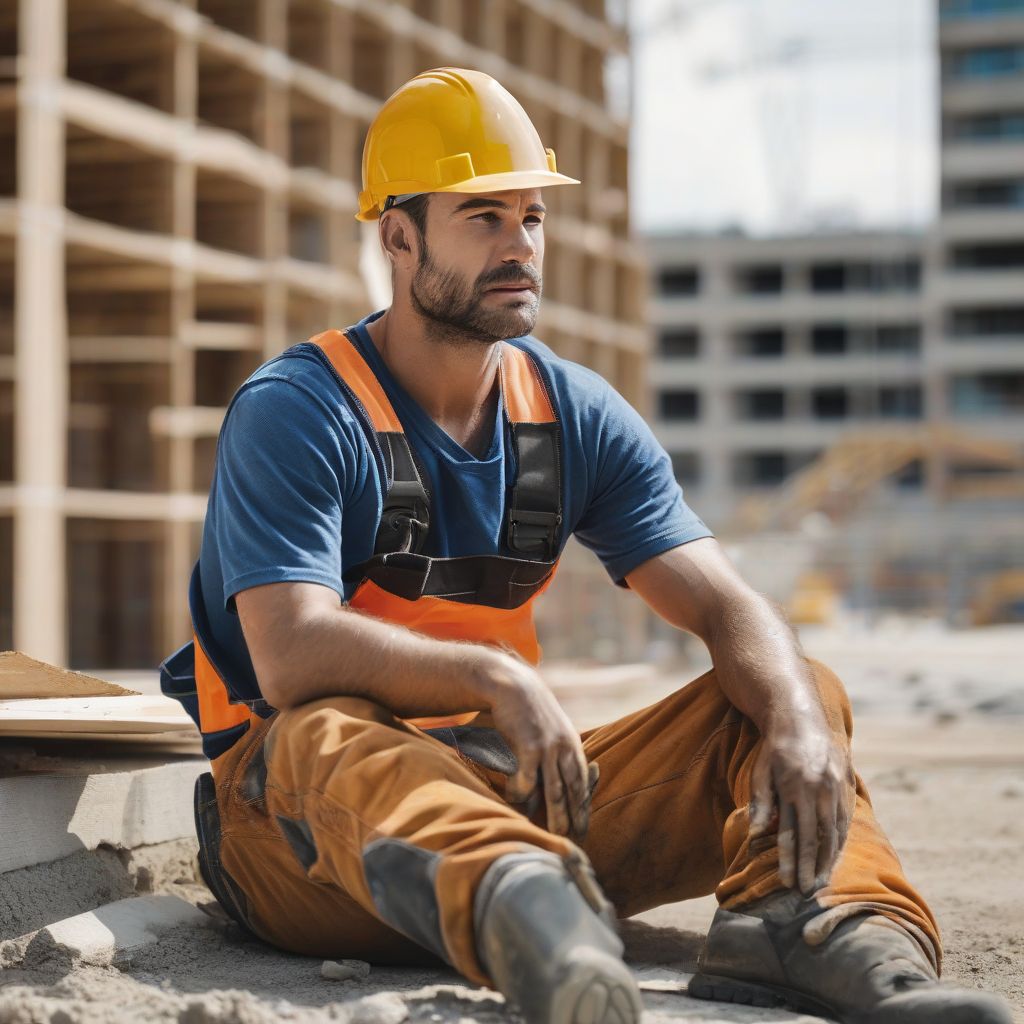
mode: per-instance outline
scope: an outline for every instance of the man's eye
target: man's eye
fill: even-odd
[[[483,219],[491,223],[497,222],[499,219],[498,215],[492,211],[488,211],[474,216],[470,219]]]
[[[526,218],[525,223],[536,225],[542,224],[543,222],[541,218],[537,216],[530,216]]]

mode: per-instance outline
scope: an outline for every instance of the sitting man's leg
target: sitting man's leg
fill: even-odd
[[[397,719],[375,703],[340,696],[313,702],[261,722],[214,765],[220,821],[218,860],[241,907],[244,921],[256,935],[282,948],[309,955],[405,963],[440,957],[473,981],[494,984],[522,1009],[530,1024],[635,1024],[641,1009],[639,993],[621,958],[621,942],[582,855],[569,841],[543,830],[502,801],[480,772],[448,746]]]
[[[607,894],[623,917],[657,905],[716,891],[720,904],[690,991],[693,995],[770,1005],[782,1001],[849,1021],[999,1024],[1011,1020],[1002,1000],[973,991],[949,989],[936,983],[941,947],[937,926],[927,905],[905,878],[896,855],[874,817],[864,785],[857,779],[855,811],[847,841],[828,885],[806,898],[781,884],[775,831],[750,839],[748,813],[752,774],[760,749],[759,731],[724,698],[712,670],[660,703],[584,734],[585,752],[601,769],[585,849]],[[830,725],[848,743],[852,725],[849,705],[840,682],[825,665],[810,662]]]

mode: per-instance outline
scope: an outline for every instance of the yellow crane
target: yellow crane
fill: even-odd
[[[937,496],[940,500],[980,497],[1012,497],[1024,494],[1024,452],[1019,445],[980,436],[947,425],[930,425],[902,430],[868,430],[852,432],[835,443],[807,467],[792,476],[770,496],[750,498],[740,505],[734,526],[741,533],[794,528],[810,513],[824,513],[834,523],[848,518],[884,482],[916,463],[926,463],[937,458],[945,464],[997,471],[990,476],[970,476],[960,479],[948,475]]]
[[[814,516],[824,516],[833,526],[848,521],[886,481],[917,463],[944,466],[948,469],[931,482],[938,505],[965,499],[1024,499],[1024,451],[1019,445],[985,437],[948,425],[930,425],[900,430],[864,430],[847,434],[767,497],[751,497],[741,504],[728,533],[748,538],[747,545],[759,537],[770,538],[778,548],[778,537],[790,534],[805,545],[809,542],[800,527]],[[1024,569],[992,572],[977,581],[970,603],[970,621],[976,625],[1019,620],[1024,612]],[[839,602],[837,587],[828,574],[815,567],[808,551],[785,599],[793,622],[814,623],[830,621]],[[956,474],[947,471],[952,465],[974,471]]]

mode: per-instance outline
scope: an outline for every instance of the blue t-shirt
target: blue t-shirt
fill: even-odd
[[[348,601],[355,587],[342,577],[371,556],[388,481],[368,424],[347,401],[318,345],[303,342],[267,361],[244,382],[233,397],[220,432],[198,567],[200,605],[195,624],[202,645],[237,692],[259,694],[255,676],[234,605],[234,594],[249,587],[282,581],[304,581],[327,585]],[[509,342],[535,357],[562,425],[564,512],[560,549],[571,532],[598,556],[616,582],[647,559],[678,545],[712,534],[686,505],[666,454],[638,413],[600,375],[560,357],[529,335]],[[379,379],[426,474],[431,497],[430,529],[423,552],[436,557],[511,554],[504,541],[503,522],[515,468],[507,418],[500,400],[489,450],[479,459],[465,450],[438,426],[392,376],[366,330],[380,310],[347,332]]]

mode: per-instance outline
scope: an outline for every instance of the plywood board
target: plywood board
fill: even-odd
[[[19,698],[53,698],[90,697],[104,695],[119,696],[132,695],[138,692],[81,673],[60,668],[32,658],[18,651],[2,651],[0,655],[0,700]]]
[[[32,741],[57,740],[84,746],[89,749],[101,743],[103,754],[110,754],[115,747],[119,756],[127,749],[163,755],[177,755],[198,754],[202,752],[201,736],[197,729],[192,733],[184,730],[161,732],[94,732],[81,728],[71,732],[50,730],[44,726],[37,730],[18,732],[18,738]],[[0,779],[6,774],[0,761]]]
[[[195,726],[179,703],[170,698],[159,696],[129,695],[95,697],[0,700],[0,735],[37,735],[41,733],[144,733],[193,730]]]

